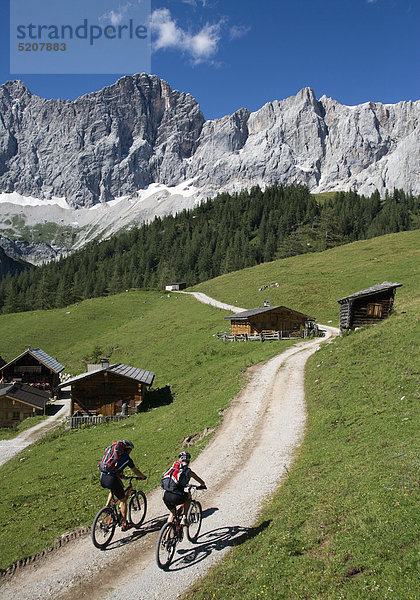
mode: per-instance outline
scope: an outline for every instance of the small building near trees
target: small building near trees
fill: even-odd
[[[187,285],[186,282],[174,282],[166,284],[165,289],[167,291],[177,291],[186,289]]]
[[[29,417],[40,414],[44,414],[46,404],[49,399],[49,394],[41,390],[19,382],[14,382],[10,383],[4,383],[0,384],[0,427],[9,427],[17,424]]]
[[[71,386],[71,398],[70,415],[75,416],[113,416],[124,413],[128,415],[136,413],[144,397],[146,390],[152,385],[155,373],[119,363],[111,364],[105,359],[94,370],[90,364],[90,370],[62,383],[60,387]]]
[[[261,335],[279,333],[279,337],[299,336],[303,328],[311,327],[316,318],[283,306],[266,306],[268,305],[248,310],[225,317],[226,320],[230,320],[230,331],[231,335],[242,335],[251,337]]]
[[[60,382],[59,376],[60,372],[64,370],[64,366],[45,352],[39,348],[31,349],[31,346],[25,346],[25,352],[4,365],[0,367],[0,378],[5,382],[11,382],[15,381],[24,383],[48,391],[52,394],[56,391]]]
[[[340,315],[339,324],[341,330],[347,330],[377,323],[390,316],[394,301],[396,288],[401,287],[401,283],[382,282],[338,300],[340,307]]]

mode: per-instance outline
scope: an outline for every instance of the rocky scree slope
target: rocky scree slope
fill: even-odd
[[[191,95],[174,90],[157,76],[140,74],[121,78],[115,84],[72,101],[42,99],[34,95],[19,80],[0,85],[0,192],[15,192],[40,199],[63,198],[74,208],[87,207],[126,195],[130,196],[153,182],[173,186],[188,180],[203,197],[211,196],[223,190],[233,191],[254,185],[305,184],[314,192],[354,189],[364,194],[396,188],[420,194],[420,146],[419,129],[420,101],[388,105],[370,102],[353,107],[344,106],[323,95],[318,101],[310,87],[303,89],[297,95],[281,101],[270,102],[254,113],[244,108],[220,119],[206,121],[196,101]],[[198,199],[191,196],[191,205]]]

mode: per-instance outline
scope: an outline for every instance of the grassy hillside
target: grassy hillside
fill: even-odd
[[[313,356],[307,373],[308,425],[306,437],[289,477],[260,516],[260,533],[235,548],[221,566],[187,595],[202,598],[337,599],[383,598],[416,599],[417,590],[415,511],[416,507],[418,462],[413,445],[418,429],[418,345],[420,289],[419,232],[413,231],[348,245],[321,254],[299,256],[220,277],[196,288],[224,301],[246,307],[262,305],[264,298],[314,315],[321,322],[338,321],[337,298],[384,280],[404,283],[397,292],[394,316],[379,325],[355,332],[328,345]],[[151,473],[146,490],[158,483],[160,474],[186,436],[217,425],[226,406],[243,381],[240,373],[246,366],[269,357],[279,350],[278,343],[223,344],[210,335],[223,328],[225,312],[203,306],[187,296],[149,292],[133,292],[84,302],[63,310],[0,316],[0,353],[8,359],[22,351],[25,342],[40,346],[76,374],[101,352],[118,361],[156,371],[156,388],[170,383],[175,402],[131,418],[123,424],[53,434],[1,468],[0,473],[7,480],[0,507],[4,541],[0,566],[45,547],[57,535],[77,525],[89,523],[104,496],[97,483],[96,461],[111,438],[132,437],[140,468]],[[278,281],[281,287],[258,292],[259,286]],[[206,438],[192,447],[195,454],[204,445]]]
[[[0,554],[0,568],[5,568],[16,559],[41,551],[61,534],[80,525],[89,525],[107,495],[99,486],[97,465],[105,447],[114,439],[132,439],[135,444],[133,458],[149,477],[144,489],[148,490],[159,484],[161,474],[179,451],[184,438],[216,427],[221,421],[221,415],[244,381],[242,373],[246,367],[271,357],[280,349],[277,342],[261,344],[224,344],[212,335],[223,326],[224,311],[205,306],[188,296],[150,292],[130,292],[110,297],[91,300],[60,310],[6,315],[0,316],[0,354],[9,360],[22,352],[26,343],[39,346],[66,366],[66,371],[76,374],[86,370],[86,361],[93,362],[101,353],[110,356],[112,362],[120,362],[154,371],[156,375],[154,385],[156,389],[169,385],[173,396],[173,403],[129,418],[121,424],[99,426],[71,432],[56,431],[0,468],[0,475],[6,482],[0,500],[0,520],[3,524]],[[190,447],[194,455],[208,440],[207,436]]]
[[[265,299],[270,300],[272,305],[284,305],[314,316],[322,323],[332,320],[333,325],[338,325],[339,307],[337,300],[349,294],[383,281],[402,282],[404,287],[397,289],[396,311],[400,308],[400,300],[419,292],[420,283],[420,230],[387,235],[334,248],[321,253],[297,256],[264,264],[222,276],[198,285],[191,289],[201,291],[221,301],[247,308],[262,306]],[[279,287],[270,287],[259,293],[259,287],[279,282]]]
[[[419,598],[418,573],[418,521],[419,489],[418,484],[419,378],[420,286],[417,232],[354,244],[313,257],[305,256],[314,283],[324,268],[329,290],[334,285],[334,299],[381,280],[401,281],[405,286],[398,290],[395,314],[381,324],[354,332],[325,346],[310,359],[307,369],[306,388],[308,407],[307,434],[290,475],[261,514],[253,535],[230,553],[220,566],[188,593],[188,600],[259,598],[297,600],[349,600],[394,598],[412,600]],[[301,297],[292,295],[304,267],[301,257],[292,260],[270,265],[270,280],[287,270],[289,279],[284,285],[287,304],[295,306]],[[333,318],[337,308],[325,296],[324,285],[306,287],[325,304],[325,309],[319,304],[321,319]],[[240,273],[235,275],[237,288],[243,290],[245,281],[263,283],[266,273],[250,269],[239,286]],[[221,282],[215,281],[199,288],[211,294]],[[222,299],[230,301],[235,297],[227,284]],[[325,261],[315,273],[314,258]],[[282,297],[281,290],[274,289],[278,303]],[[247,305],[243,291],[237,302]],[[255,292],[247,306],[254,305]]]

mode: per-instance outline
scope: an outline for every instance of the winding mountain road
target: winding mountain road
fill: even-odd
[[[92,600],[173,600],[202,576],[235,544],[239,543],[246,533],[256,532],[253,527],[263,503],[287,474],[292,462],[294,452],[303,438],[305,423],[304,368],[308,357],[318,349],[320,339],[300,342],[266,362],[249,369],[249,381],[224,414],[223,424],[191,467],[205,479],[208,489],[200,497],[204,510],[203,526],[197,544],[183,541],[168,572],[160,571],[153,560],[158,530],[166,518],[166,510],[162,502],[160,488],[148,495],[148,512],[147,521],[141,530],[127,533],[118,532],[109,548],[102,552],[93,547],[90,537],[86,536],[72,541],[4,581],[0,589],[1,600],[43,600],[48,597],[57,600],[77,600],[85,598]],[[210,304],[238,312],[242,309],[209,299]],[[322,326],[327,332],[325,340],[339,333],[336,328]],[[209,298],[200,293],[199,301]]]

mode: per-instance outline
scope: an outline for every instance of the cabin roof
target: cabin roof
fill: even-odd
[[[315,320],[315,318],[302,313],[284,306],[267,306],[263,307],[259,307],[240,312],[223,318],[230,320],[247,320],[251,317],[257,315],[275,310],[281,308],[285,309],[297,315],[305,317],[308,320]]]
[[[19,359],[25,355],[30,354],[43,364],[48,368],[57,373],[61,372],[65,367],[60,363],[54,359],[45,352],[39,348],[34,349],[29,349],[24,352],[20,355],[1,367],[0,368],[3,369],[14,363]]]
[[[403,285],[403,284],[399,283],[384,282],[374,285],[368,288],[355,293],[340,299],[336,302],[343,303],[347,301],[359,298],[376,294],[389,289],[394,289]]]
[[[101,372],[108,372],[115,373],[124,377],[135,380],[148,386],[152,385],[155,375],[153,372],[148,371],[119,363],[117,363],[103,368],[99,368],[95,370],[83,373],[68,380],[60,384],[59,387],[64,387],[70,385],[74,382],[96,375]]]
[[[35,407],[40,408],[44,408],[46,403],[49,398],[49,394],[43,391],[19,382],[15,382],[7,384],[0,384],[0,397],[7,396]]]

